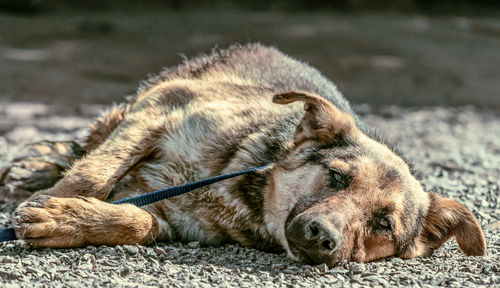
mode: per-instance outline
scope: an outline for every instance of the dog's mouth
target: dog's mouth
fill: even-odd
[[[301,262],[311,265],[317,265],[325,263],[330,268],[334,266],[341,261],[346,259],[340,255],[342,254],[337,252],[325,253],[318,253],[314,252],[314,248],[307,249],[293,244],[289,242],[289,248],[293,255]]]

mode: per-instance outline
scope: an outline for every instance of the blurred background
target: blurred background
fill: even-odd
[[[140,80],[164,67],[179,64],[184,56],[190,57],[209,52],[214,46],[225,47],[233,43],[259,42],[277,47],[289,55],[310,63],[335,82],[346,97],[356,104],[412,106],[455,106],[472,105],[481,109],[500,110],[500,0],[398,0],[270,1],[259,0],[245,1],[171,0],[163,1],[89,0],[69,1],[47,0],[0,0],[0,104],[10,102],[40,102],[60,105],[74,113],[84,104],[108,104],[121,101],[125,95],[134,94]]]

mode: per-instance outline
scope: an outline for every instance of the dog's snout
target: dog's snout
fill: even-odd
[[[308,254],[312,258],[316,258],[321,255],[328,254],[336,250],[341,245],[341,237],[338,229],[323,219],[318,218],[314,219],[308,219],[304,217],[300,217],[294,220],[285,231],[287,239],[292,245],[297,247]]]

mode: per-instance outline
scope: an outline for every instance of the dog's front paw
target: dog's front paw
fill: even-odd
[[[57,247],[61,248],[76,247],[85,245],[84,230],[79,212],[79,206],[74,203],[73,199],[69,198],[61,198],[44,195],[37,195],[27,201],[22,203],[14,212],[12,220],[13,227],[18,238],[26,240],[28,243],[36,247]]]

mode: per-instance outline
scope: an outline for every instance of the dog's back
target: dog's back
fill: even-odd
[[[229,83],[245,85],[271,89],[277,93],[288,91],[303,91],[323,96],[340,109],[350,114],[354,115],[349,103],[338,90],[336,86],[316,69],[305,63],[289,57],[275,48],[254,43],[243,45],[236,44],[226,49],[213,49],[212,54],[199,56],[192,59],[186,59],[183,64],[171,68],[167,68],[157,75],[146,80],[141,83],[138,93],[139,96],[157,85],[176,79],[196,79],[217,82],[221,81]],[[355,116],[358,123],[362,122]]]

